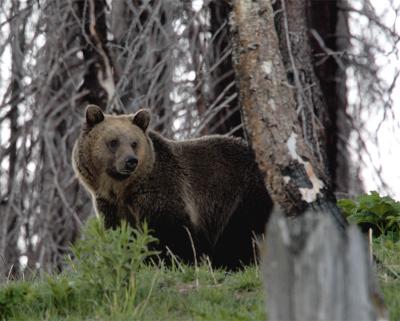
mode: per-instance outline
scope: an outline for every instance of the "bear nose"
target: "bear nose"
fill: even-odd
[[[128,156],[125,161],[125,169],[130,170],[128,171],[133,171],[135,168],[138,162],[137,158],[133,156]]]

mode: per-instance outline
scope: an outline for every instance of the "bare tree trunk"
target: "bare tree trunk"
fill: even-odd
[[[0,225],[2,233],[0,249],[0,279],[4,277],[15,277],[18,273],[20,269],[20,264],[19,260],[20,254],[20,250],[18,247],[18,240],[20,233],[21,218],[18,211],[15,207],[11,206],[13,200],[22,205],[22,200],[20,199],[19,186],[16,176],[18,164],[18,158],[17,143],[20,129],[18,125],[19,107],[22,98],[21,87],[21,72],[23,64],[25,51],[25,31],[27,20],[27,15],[19,15],[20,7],[19,1],[12,1],[10,12],[10,16],[15,16],[10,25],[10,32],[13,36],[11,43],[11,67],[12,77],[9,89],[10,103],[11,108],[8,114],[10,135],[8,151],[9,155],[8,162],[8,175],[6,196],[0,205],[1,221]]]
[[[275,202],[282,206],[286,213],[292,215],[297,215],[302,213],[308,208],[319,210],[335,218],[338,225],[343,228],[346,224],[342,215],[337,207],[325,166],[324,161],[305,137],[297,113],[298,108],[294,95],[293,87],[288,82],[279,47],[279,43],[274,24],[274,14],[270,1],[266,0],[253,1],[249,0],[239,0],[234,3],[231,28],[233,36],[233,60],[240,92],[240,98],[246,129],[260,168],[266,176],[266,184]],[[295,79],[300,76],[294,75]]]

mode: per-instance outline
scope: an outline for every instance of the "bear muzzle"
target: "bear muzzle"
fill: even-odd
[[[132,156],[127,156],[125,160],[125,164],[123,172],[125,173],[126,172],[130,173],[134,171],[138,163],[138,159],[136,157]]]
[[[131,175],[135,170],[138,164],[138,160],[135,156],[131,155],[126,157],[123,160],[118,163],[114,165],[110,164],[111,166],[108,167],[106,171],[108,175],[116,180],[121,181],[126,179],[130,177]]]

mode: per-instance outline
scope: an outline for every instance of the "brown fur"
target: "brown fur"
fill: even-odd
[[[103,215],[108,228],[117,226],[122,218],[134,226],[145,219],[160,241],[159,248],[164,254],[167,247],[176,255],[185,261],[192,262],[194,258],[191,243],[187,232],[189,231],[195,246],[197,256],[208,255],[215,266],[234,268],[252,261],[254,252],[252,241],[253,236],[263,233],[272,204],[251,151],[242,140],[220,136],[210,136],[178,142],[169,140],[154,132],[146,129],[151,115],[143,109],[134,115],[111,116],[102,114],[99,108],[91,106],[87,108],[85,125],[73,151],[73,164],[78,177],[92,195],[98,212]],[[134,155],[139,160],[135,169],[130,175],[119,176],[118,171],[123,171],[125,155]],[[111,151],[108,142],[116,137],[119,141],[118,149]],[[134,149],[130,144],[134,141],[138,144]]]

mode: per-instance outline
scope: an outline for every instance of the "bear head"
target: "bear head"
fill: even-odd
[[[74,168],[80,178],[90,190],[95,191],[101,184],[100,180],[105,180],[104,185],[112,181],[113,183],[129,181],[143,173],[150,170],[154,162],[153,150],[151,142],[147,134],[147,131],[151,116],[150,112],[146,109],[142,109],[134,114],[126,115],[112,115],[104,114],[100,107],[93,105],[89,105],[86,109],[86,122],[84,123],[82,132],[75,145],[73,155],[73,160]]]

